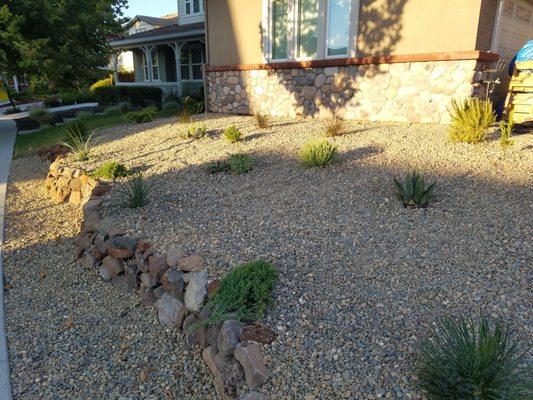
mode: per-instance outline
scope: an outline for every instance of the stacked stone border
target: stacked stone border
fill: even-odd
[[[253,65],[207,66],[208,94],[209,111],[222,113],[245,114],[259,113],[281,117],[298,117],[328,118],[335,116],[345,119],[384,121],[450,123],[448,108],[453,98],[484,97],[482,82],[487,66],[499,58],[496,54],[475,51],[441,54],[428,54],[374,57],[302,62],[289,62]]]
[[[209,280],[205,268],[207,264],[205,258],[197,254],[190,254],[186,248],[172,247],[164,254],[156,252],[151,244],[117,229],[112,218],[101,216],[102,198],[110,187],[97,180],[89,177],[85,171],[64,165],[64,160],[59,158],[51,164],[45,186],[50,196],[54,201],[81,204],[83,215],[81,230],[75,251],[75,258],[87,268],[97,270],[101,278],[129,294],[139,294],[143,304],[156,306],[159,322],[168,327],[181,329],[188,346],[199,346],[202,350],[202,357],[213,375],[215,387],[222,400],[266,400],[270,397],[258,391],[268,379],[269,374],[258,343],[271,343],[276,335],[268,328],[259,324],[247,325],[229,316],[225,319],[214,324],[208,324],[212,311],[207,301],[217,292],[219,280]]]

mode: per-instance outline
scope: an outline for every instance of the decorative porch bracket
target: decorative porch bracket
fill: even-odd
[[[187,43],[185,42],[175,42],[177,43],[166,44],[173,49],[175,57],[176,71],[176,77],[178,89],[178,97],[181,97],[183,93],[182,94],[182,89],[181,66],[181,52],[183,45]]]

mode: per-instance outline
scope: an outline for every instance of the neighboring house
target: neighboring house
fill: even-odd
[[[203,65],[205,61],[205,41],[204,8],[202,0],[177,0],[177,7],[179,13],[160,18],[141,16],[135,17],[127,27],[128,35],[122,38],[111,41],[110,44],[117,54],[114,60],[115,81],[118,86],[154,86],[161,87],[166,95],[204,95],[204,78]]]
[[[498,50],[510,58],[532,36],[533,0],[243,0],[206,0],[207,7],[206,36],[208,40],[207,90],[209,110],[216,112],[248,114],[258,112],[279,116],[298,116],[329,117],[333,115],[348,119],[430,122],[443,123],[450,121],[447,109],[452,98],[485,95],[483,80],[489,76],[489,70],[498,58]]]

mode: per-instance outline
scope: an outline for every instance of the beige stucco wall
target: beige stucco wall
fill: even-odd
[[[207,6],[209,57],[209,65],[250,64],[262,63],[263,59],[261,42],[262,0],[206,0]]]
[[[481,45],[485,51],[492,35],[492,21],[497,0],[361,0],[358,41],[358,56],[393,54],[409,54],[476,50]],[[261,38],[262,0],[207,0],[208,10],[209,65],[250,64],[262,63]]]

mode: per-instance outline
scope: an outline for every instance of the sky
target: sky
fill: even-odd
[[[133,17],[136,15],[144,15],[158,17],[168,14],[175,13],[177,12],[177,0],[129,0],[129,8],[125,9],[125,15],[128,17]]]

